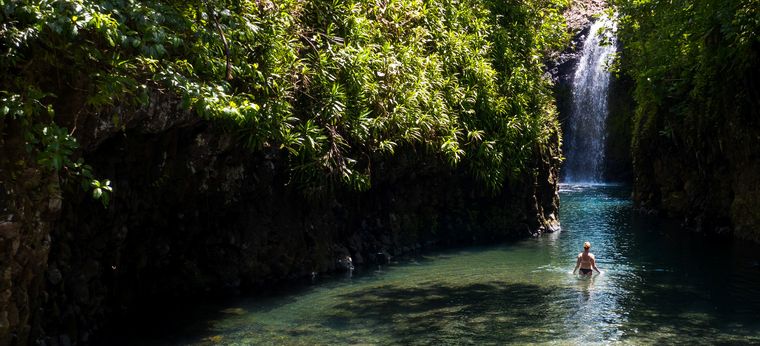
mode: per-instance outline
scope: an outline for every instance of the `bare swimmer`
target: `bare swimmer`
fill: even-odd
[[[577,257],[577,261],[575,269],[573,271],[574,275],[580,267],[580,275],[592,275],[594,269],[601,275],[601,271],[596,267],[595,260],[595,256],[589,252],[591,245],[588,241],[584,243],[584,250]]]

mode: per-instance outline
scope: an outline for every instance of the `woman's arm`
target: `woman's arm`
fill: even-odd
[[[595,259],[593,256],[591,259],[591,264],[592,268],[598,272],[600,275],[601,273],[601,272],[597,267],[595,263]]]

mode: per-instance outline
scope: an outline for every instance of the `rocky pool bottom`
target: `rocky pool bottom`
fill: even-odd
[[[630,189],[619,186],[564,186],[561,190],[562,231],[509,244],[437,252],[399,260],[382,267],[360,268],[351,275],[315,279],[311,284],[290,287],[263,297],[238,297],[215,303],[188,302],[182,307],[169,310],[159,304],[154,307],[156,314],[139,321],[125,321],[97,342],[112,344],[169,345],[227,345],[406,344],[502,344],[507,343],[562,344],[623,342],[633,344],[671,343],[698,344],[760,344],[760,247],[739,241],[683,232],[673,223],[637,214],[629,200]],[[575,259],[584,241],[590,241],[603,273],[586,280],[571,274]]]

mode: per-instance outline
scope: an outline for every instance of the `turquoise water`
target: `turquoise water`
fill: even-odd
[[[314,284],[264,298],[243,298],[213,307],[214,313],[196,321],[181,334],[157,339],[155,343],[202,345],[218,344],[241,345],[390,344],[409,345],[530,343],[535,344],[623,343],[630,344],[677,343],[704,343],[760,344],[760,265],[757,247],[698,235],[686,235],[667,223],[634,214],[626,187],[606,186],[563,186],[561,190],[561,216],[563,231],[510,244],[433,253],[338,278],[319,279]],[[570,274],[583,241],[590,241],[602,273],[588,280]]]

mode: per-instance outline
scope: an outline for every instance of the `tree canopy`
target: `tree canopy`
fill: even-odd
[[[755,83],[747,80],[760,61],[760,2],[755,0],[710,0],[686,1],[616,0],[620,20],[619,33],[623,49],[620,69],[636,81],[635,98],[638,105],[634,133],[650,142],[650,134],[661,137],[670,143],[679,143],[695,151],[716,137],[715,127],[726,119],[728,114],[741,113],[749,116],[752,99],[757,100],[757,88],[744,82]],[[641,141],[634,136],[634,152]],[[745,119],[744,125],[755,124],[751,119]]]
[[[0,120],[17,122],[26,134],[27,146],[41,164],[54,171],[69,166],[69,172],[83,172],[91,180],[92,174],[77,156],[75,121],[82,111],[110,118],[116,104],[145,104],[151,92],[170,93],[181,99],[184,107],[236,134],[240,142],[253,150],[276,147],[288,152],[293,176],[303,182],[341,182],[359,190],[370,188],[370,160],[392,154],[403,145],[423,147],[456,165],[464,161],[487,186],[498,188],[506,179],[521,172],[536,144],[545,143],[557,130],[556,117],[542,63],[547,53],[562,49],[567,38],[561,13],[565,0],[517,1],[463,0],[343,1],[196,0],[186,1],[86,0],[0,0],[0,77]],[[90,186],[96,190],[105,184],[93,179]]]

